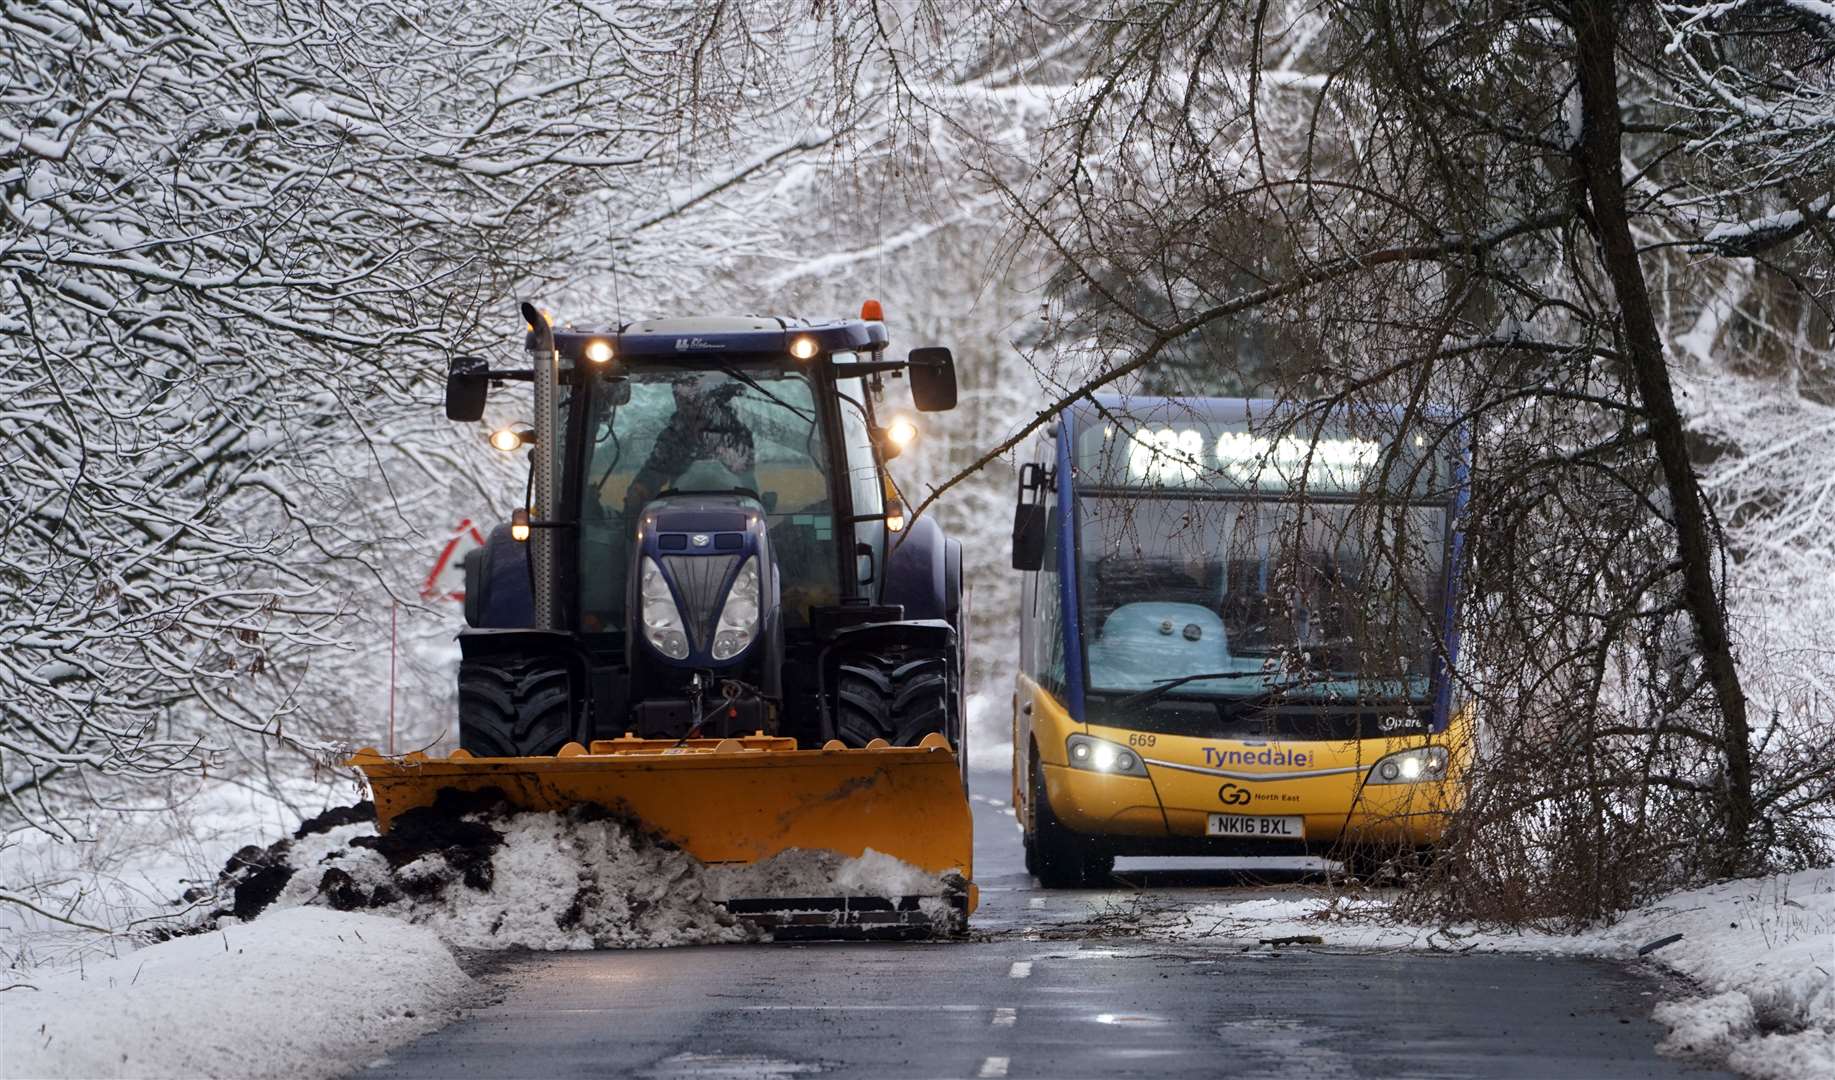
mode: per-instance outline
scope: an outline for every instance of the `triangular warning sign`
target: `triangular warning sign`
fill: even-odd
[[[485,535],[469,518],[459,523],[452,536],[445,544],[425,581],[421,594],[423,599],[431,600],[438,599],[464,600],[463,558],[468,552],[485,544]]]

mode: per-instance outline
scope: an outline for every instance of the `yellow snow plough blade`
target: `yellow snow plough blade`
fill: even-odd
[[[392,759],[366,747],[349,760],[369,778],[381,832],[406,810],[433,805],[439,791],[449,788],[470,792],[496,788],[516,808],[548,812],[591,803],[631,816],[706,863],[753,863],[790,849],[829,850],[851,859],[873,849],[936,875],[961,874],[962,883],[952,901],[964,920],[979,899],[972,883],[972,818],[956,756],[941,735],[930,735],[917,747],[872,746],[856,750],[832,741],[823,749],[797,750],[795,739],[757,735],[730,739],[650,740],[629,737],[566,745],[553,757],[475,757],[461,749],[442,759],[415,753]],[[876,914],[870,905],[836,899],[825,909],[806,909],[809,925],[914,922],[897,916],[918,910],[914,902]],[[786,926],[767,902],[728,902],[735,912],[774,928]]]

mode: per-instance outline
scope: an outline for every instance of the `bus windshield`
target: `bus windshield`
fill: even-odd
[[[1118,494],[1080,497],[1080,593],[1091,690],[1134,694],[1189,675],[1211,675],[1167,688],[1167,696],[1233,698],[1280,696],[1281,700],[1423,701],[1430,692],[1434,634],[1442,618],[1447,512],[1443,506],[1322,501],[1296,502],[1267,497],[1198,499]]]

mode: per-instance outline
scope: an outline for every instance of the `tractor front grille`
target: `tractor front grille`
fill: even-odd
[[[691,637],[697,650],[705,648],[712,638],[713,625],[725,598],[721,587],[737,563],[738,555],[671,556],[662,557],[665,572],[674,582],[681,599],[684,617],[688,623]]]

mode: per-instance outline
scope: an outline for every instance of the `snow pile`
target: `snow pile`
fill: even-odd
[[[389,1047],[439,1027],[475,987],[433,932],[392,919],[314,909],[292,909],[221,931],[171,940],[57,976],[27,979],[0,998],[0,1074],[9,1077],[338,1076],[372,1059]]]
[[[1826,868],[1767,878],[1739,880],[1679,893],[1634,912],[1612,927],[1581,938],[1581,947],[1609,955],[1634,956],[1638,948],[1680,933],[1680,939],[1651,950],[1650,957],[1690,977],[1706,991],[1705,996],[1661,1005],[1654,1015],[1671,1029],[1663,1049],[1681,1055],[1725,1058],[1729,1065],[1750,1076],[1780,1079],[1835,1074],[1835,869]]]
[[[247,919],[270,907],[321,905],[340,910],[367,910],[426,927],[454,946],[478,949],[524,948],[542,950],[648,947],[744,941],[756,936],[708,896],[705,868],[699,861],[622,818],[596,807],[580,806],[565,812],[515,812],[491,793],[472,796],[446,790],[434,806],[400,815],[387,835],[379,835],[370,814],[347,808],[307,822],[293,840],[238,852],[225,874],[236,900],[227,913]]]
[[[947,895],[964,887],[876,851],[848,859],[829,851],[789,850],[756,864],[710,867],[624,817],[590,805],[559,812],[516,811],[501,802],[497,792],[466,794],[447,790],[433,806],[397,816],[388,835],[378,835],[369,804],[333,810],[302,825],[293,839],[237,852],[225,871],[222,890],[234,900],[215,914],[247,919],[269,909],[317,905],[343,911],[368,910],[429,928],[452,945],[476,949],[524,948],[542,950],[652,947],[748,941],[761,935],[721,906],[723,900],[745,898],[866,896],[923,897],[918,907],[942,926],[951,914]]]

